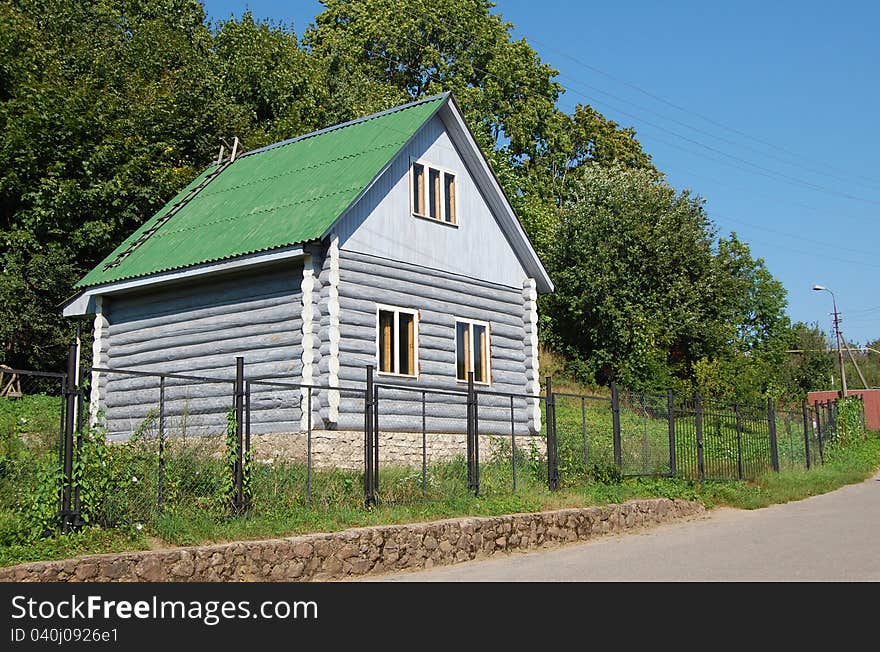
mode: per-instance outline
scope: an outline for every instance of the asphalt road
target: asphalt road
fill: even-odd
[[[863,483],[800,501],[751,511],[728,509],[713,510],[707,517],[665,525],[638,533],[601,538],[591,542],[531,553],[516,553],[495,559],[471,562],[424,571],[400,573],[376,577],[372,581],[822,581],[880,581],[880,475]]]

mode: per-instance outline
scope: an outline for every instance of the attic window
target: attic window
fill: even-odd
[[[417,162],[413,162],[411,175],[412,183],[412,213],[417,216],[432,219],[449,224],[456,224],[456,201],[455,174],[432,166]]]

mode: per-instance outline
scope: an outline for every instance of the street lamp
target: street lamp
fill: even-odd
[[[843,356],[839,323],[839,314],[836,305],[835,295],[831,290],[824,286],[816,284],[811,289],[815,291],[826,291],[830,293],[832,297],[833,307],[833,322],[835,330],[837,345],[837,350],[841,375],[842,393],[844,399],[847,395],[847,387]]]

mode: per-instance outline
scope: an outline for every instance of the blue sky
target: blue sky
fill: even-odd
[[[723,234],[736,231],[788,289],[791,319],[817,323],[830,333],[831,296],[809,289],[817,282],[835,291],[845,337],[853,344],[880,338],[880,258],[878,244],[880,208],[880,85],[878,81],[880,4],[865,2],[832,3],[812,1],[710,3],[704,1],[591,3],[559,0],[498,0],[495,11],[514,24],[513,37],[526,39],[545,61],[561,72],[558,79],[568,90],[559,105],[568,112],[578,103],[590,104],[621,125],[634,127],[642,145],[675,188],[692,190],[706,199],[708,212]],[[256,17],[285,21],[300,35],[323,7],[315,0],[203,0],[209,18],[227,18],[250,9]]]

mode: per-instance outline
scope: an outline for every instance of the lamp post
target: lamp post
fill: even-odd
[[[839,314],[836,305],[836,301],[834,293],[826,287],[818,284],[811,288],[815,291],[827,291],[832,296],[833,308],[833,321],[836,337],[838,358],[839,362],[841,376],[842,392],[842,398],[846,398],[847,394],[847,385],[843,357],[840,328],[839,327]]]

